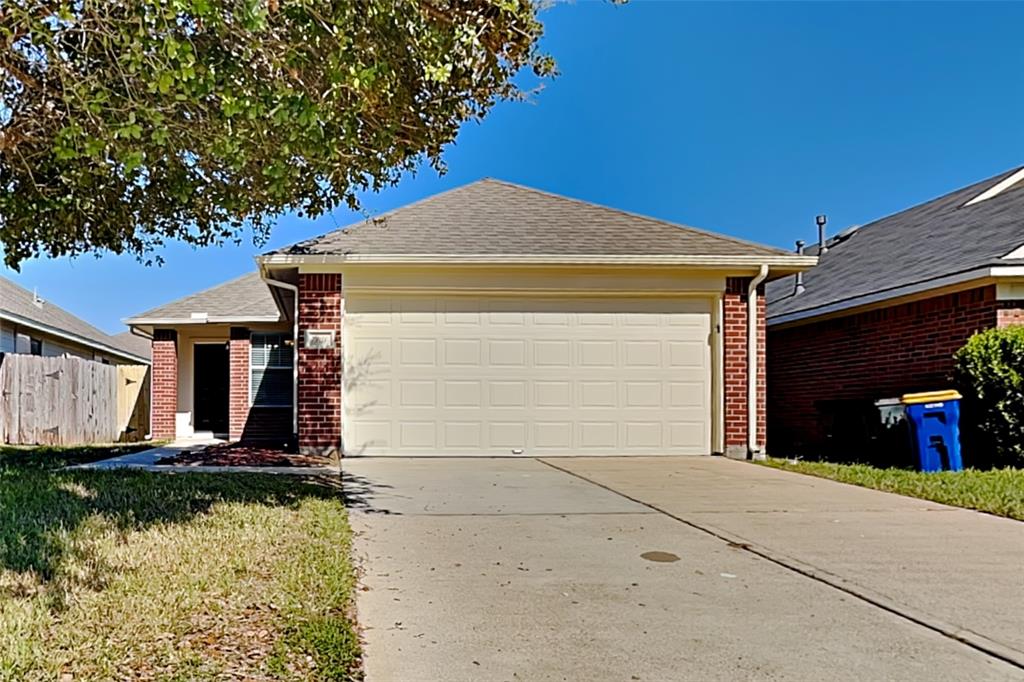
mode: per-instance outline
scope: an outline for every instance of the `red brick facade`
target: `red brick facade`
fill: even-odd
[[[245,328],[235,327],[230,329],[229,351],[229,439],[233,441],[240,440],[246,428],[250,410],[249,390],[250,374],[250,339],[249,330]]]
[[[723,303],[724,394],[725,400],[725,441],[726,453],[747,455],[747,419],[748,415],[747,386],[747,355],[748,351],[747,334],[747,290],[750,280],[746,278],[728,278]],[[757,445],[763,448],[766,432],[765,418],[766,406],[765,301],[762,287],[757,300],[757,336],[758,358],[757,381]]]
[[[299,278],[298,421],[298,439],[300,451],[327,454],[339,453],[341,444],[341,396],[342,386],[341,329],[342,282],[340,274],[300,274]],[[305,347],[305,334],[307,330],[334,331],[334,347],[327,349],[310,349]]]
[[[152,343],[152,399],[151,403],[152,417],[151,431],[154,440],[171,440],[175,439],[178,385],[177,335],[174,330],[155,329]]]
[[[975,331],[1024,321],[1022,302],[996,301],[995,286],[989,286],[811,323],[768,330],[769,437],[775,454],[819,448],[825,441],[827,414],[833,401],[868,401],[899,396],[908,392],[948,388],[954,354]]]

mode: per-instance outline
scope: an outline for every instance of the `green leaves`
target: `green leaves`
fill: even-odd
[[[462,123],[483,118],[497,101],[525,97],[512,79],[524,66],[543,78],[554,74],[554,63],[536,49],[542,29],[530,0],[447,2],[443,0],[336,0],[332,2],[257,0],[116,0],[100,3],[66,3],[49,16],[27,3],[14,0],[4,5],[0,39],[0,100],[11,103],[9,121],[0,116],[0,245],[9,266],[38,255],[56,256],[102,250],[133,253],[142,258],[167,238],[200,246],[220,243],[248,227],[258,240],[266,236],[276,215],[293,209],[314,217],[339,205],[358,207],[357,191],[379,190],[425,162],[443,171],[442,149],[455,138]]]
[[[955,355],[954,383],[963,396],[961,429],[966,461],[975,462],[975,466],[1011,466],[1024,467],[1024,325],[986,330],[976,334]]]

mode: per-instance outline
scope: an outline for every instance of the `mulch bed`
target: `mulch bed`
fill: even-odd
[[[209,446],[200,450],[182,452],[173,456],[161,458],[155,462],[159,465],[212,466],[301,467],[311,467],[328,466],[333,463],[329,457],[302,455],[277,447],[237,443],[228,443]]]

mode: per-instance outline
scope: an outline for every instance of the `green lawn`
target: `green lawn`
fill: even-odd
[[[970,470],[958,472],[925,473],[900,469],[880,469],[864,465],[850,465],[819,462],[804,462],[790,463],[786,460],[771,458],[762,463],[775,468],[807,474],[894,493],[926,499],[950,505],[973,509],[1024,521],[1024,469],[1006,469],[982,471]]]
[[[266,475],[157,474],[138,471],[66,471],[45,466],[109,453],[54,450],[40,457],[0,449],[0,680],[109,679],[208,680],[219,679],[360,680],[360,648],[352,617],[354,574],[349,558],[350,531],[338,488],[325,482]]]

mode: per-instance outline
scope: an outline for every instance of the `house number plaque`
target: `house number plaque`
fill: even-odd
[[[332,330],[305,330],[304,346],[308,349],[314,350],[327,349],[332,349],[335,345],[335,332]]]

